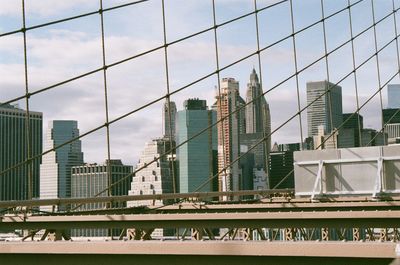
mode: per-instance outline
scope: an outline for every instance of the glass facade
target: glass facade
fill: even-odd
[[[188,142],[179,147],[177,151],[177,158],[179,166],[179,191],[182,193],[195,192],[200,186],[204,186],[199,190],[204,192],[214,190],[213,181],[207,181],[218,172],[215,163],[215,154],[217,151],[217,130],[215,125],[213,127],[205,131]],[[208,110],[206,104],[205,100],[191,99],[184,102],[185,109],[178,112],[177,119],[177,141],[178,145],[186,141],[216,122],[216,112],[212,110]]]
[[[67,198],[71,196],[71,167],[83,164],[83,154],[81,150],[81,140],[77,140],[73,142],[57,149],[43,156],[42,163],[40,167],[40,172],[41,176],[40,183],[40,199],[59,198]],[[45,150],[48,150],[67,142],[79,136],[78,124],[77,121],[63,120],[55,120],[49,122],[48,128],[45,140]],[[42,207],[41,210],[50,210],[50,207]]]
[[[0,172],[1,172],[27,160],[28,158],[28,147],[27,134],[26,111],[11,105],[2,105],[0,108]],[[33,159],[30,168],[28,163],[4,173],[0,178],[0,200],[24,200],[28,199],[28,177],[31,173],[32,179],[32,197],[35,198],[39,197],[39,170],[41,158]],[[29,141],[31,144],[31,156],[33,157],[42,154],[42,113],[30,111],[29,122],[30,136]]]

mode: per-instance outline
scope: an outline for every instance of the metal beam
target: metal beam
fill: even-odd
[[[101,197],[79,198],[69,198],[25,200],[15,201],[0,201],[0,208],[30,207],[38,206],[57,205],[75,204],[98,203],[107,203],[131,201],[150,200],[186,199],[195,199],[210,198],[224,196],[243,196],[258,195],[262,197],[269,195],[280,193],[293,193],[294,189],[279,189],[275,190],[246,190],[242,191],[210,192],[175,193],[177,194],[172,193],[148,195],[129,195],[117,196]]]
[[[0,218],[0,229],[55,229],[60,230],[74,228],[138,228],[142,229],[157,228],[193,227],[212,228],[257,228],[261,227],[276,228],[305,227],[320,227],[341,228],[366,227],[389,228],[397,227],[400,223],[400,211],[389,211],[343,211],[309,212],[269,212],[227,213],[220,213],[152,214],[110,215],[57,216],[39,216],[7,215]]]
[[[388,242],[282,242],[252,241],[172,241],[125,241],[95,242],[71,242],[61,241],[59,242],[7,242],[0,244],[0,254],[38,254],[42,253],[49,254],[101,254],[122,255],[126,254],[133,255],[196,255],[227,256],[267,256],[336,257],[385,258],[396,258],[396,243]]]

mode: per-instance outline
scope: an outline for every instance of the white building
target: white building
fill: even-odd
[[[171,141],[165,137],[161,139],[154,139],[150,142],[147,142],[138,162],[135,169],[137,171],[132,179],[131,188],[127,195],[143,195],[156,194],[173,193],[173,176],[176,176],[176,171],[173,175],[172,169],[176,170],[175,159],[171,159],[170,155],[166,154],[170,149]],[[169,203],[167,200],[143,200],[139,201],[127,201],[127,207],[150,206],[162,206]],[[152,237],[160,237],[164,235],[163,229],[157,229],[152,233]],[[155,162],[151,163],[155,158],[160,158]]]

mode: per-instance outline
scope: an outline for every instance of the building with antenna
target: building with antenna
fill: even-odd
[[[167,100],[166,100],[163,106],[162,114],[163,130],[163,137],[169,139],[175,140],[176,134],[176,120],[177,110],[175,102]]]

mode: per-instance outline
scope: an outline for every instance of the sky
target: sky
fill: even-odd
[[[102,56],[100,15],[97,14],[27,31],[27,52],[29,92],[35,91],[102,67]],[[164,48],[107,69],[107,79],[109,119],[113,120],[152,101],[161,97],[167,93]],[[163,35],[162,5],[160,0],[151,0],[147,2],[105,12],[104,19],[106,64],[110,64],[161,46],[164,42]],[[30,97],[30,110],[43,112],[45,132],[49,120],[77,120],[81,134],[105,123],[105,101],[103,75],[101,71]],[[275,86],[295,73],[294,57],[292,39],[290,38],[261,52],[263,91],[276,87],[265,95],[271,109],[272,131],[298,111],[296,79],[292,78],[277,87]],[[216,70],[214,32],[210,30],[195,37],[167,46],[169,92],[177,90]],[[162,107],[164,100],[150,106],[112,124],[110,128],[110,148],[112,159],[122,159],[125,164],[135,165],[145,143],[162,135]],[[165,0],[166,30],[168,43],[213,26],[212,0]],[[24,73],[23,40],[22,33],[0,37],[0,103],[25,94]],[[257,50],[255,16],[252,15],[220,27],[217,31],[219,66],[223,68]],[[98,10],[99,0],[76,0],[62,1],[40,0],[25,0],[27,27]],[[376,57],[363,65],[357,73],[358,90],[360,105],[366,101],[379,87],[387,82],[397,71],[396,43],[392,42],[379,56],[379,81]],[[258,13],[260,48],[266,47],[291,34],[290,4],[286,2]],[[298,69],[303,68],[324,55],[323,27],[320,23],[296,35],[296,50]],[[213,75],[171,96],[181,111],[184,99],[193,98],[206,99],[209,106],[214,103],[215,88],[219,80]],[[345,11],[326,20],[327,50],[331,51],[350,38],[349,13]],[[293,0],[295,32],[321,19],[321,0]],[[329,80],[334,84],[353,70],[351,44],[349,43],[328,57]],[[254,0],[215,0],[217,25],[254,10]],[[102,162],[107,158],[106,130],[102,129],[81,139],[86,162]],[[21,1],[0,0],[0,34],[22,28]],[[221,71],[221,77],[232,77],[239,81],[241,95],[245,98],[246,86],[253,66],[259,73],[258,56],[253,56]],[[325,58],[299,74],[300,107],[306,106],[306,82],[328,79],[326,63]],[[371,25],[373,20],[370,0],[365,0],[352,7],[353,35],[358,34]],[[371,28],[354,41],[356,65],[360,65],[375,52],[374,32]],[[379,93],[360,111],[364,118],[364,127],[381,129],[380,98]],[[300,141],[299,119],[296,118],[272,135],[272,142],[287,143]],[[344,112],[354,112],[356,108],[354,74],[341,82]],[[378,50],[395,37],[393,15],[377,25],[376,29]],[[392,0],[374,0],[376,21],[392,11]],[[347,6],[347,0],[324,0],[324,11],[327,16]],[[104,9],[132,1],[104,0]],[[276,0],[257,0],[258,9],[280,1]],[[303,138],[307,135],[307,118],[302,114]],[[383,107],[387,105],[386,87],[382,92]],[[25,109],[25,102],[21,100],[15,102]],[[390,83],[400,83],[397,75]],[[396,8],[400,7],[400,1],[395,0]]]

